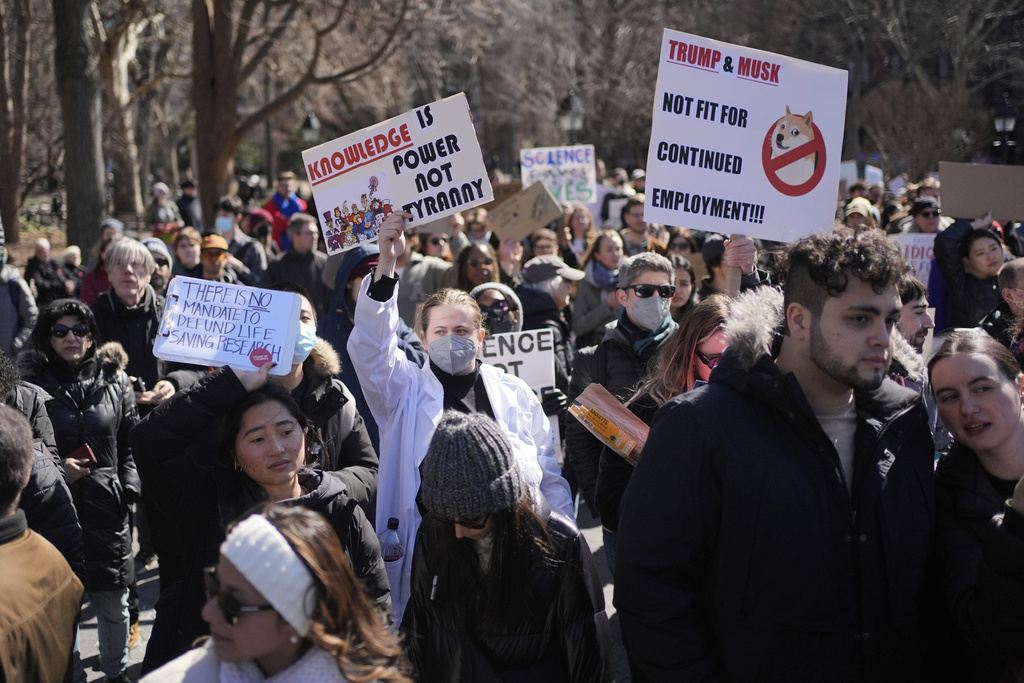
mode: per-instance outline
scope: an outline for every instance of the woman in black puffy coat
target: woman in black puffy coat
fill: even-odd
[[[434,519],[425,518],[418,531],[413,562],[410,600],[401,626],[417,680],[426,683],[457,683],[461,681],[507,681],[599,683],[610,680],[608,627],[601,589],[592,557],[578,529],[566,517],[530,500],[508,439],[494,421],[486,416],[445,411],[421,465],[420,502]]]
[[[81,577],[93,609],[97,613],[101,669],[110,679],[125,675],[128,663],[128,639],[129,633],[128,588],[134,579],[131,535],[128,520],[128,505],[138,499],[140,483],[129,441],[129,433],[138,421],[132,386],[124,370],[128,357],[116,342],[96,348],[98,329],[92,311],[80,301],[64,298],[50,303],[41,313],[31,337],[31,347],[19,356],[19,371],[23,378],[43,388],[51,397],[45,404],[83,531],[85,570]]]
[[[327,518],[339,538],[357,577],[361,579],[371,600],[390,612],[390,591],[376,534],[356,501],[346,494],[345,480],[338,473],[312,469],[321,450],[311,426],[288,391],[266,379],[274,363],[267,363],[258,373],[222,368],[208,375],[186,390],[175,394],[149,414],[131,434],[147,489],[161,512],[176,523],[183,566],[182,575],[161,588],[156,617],[142,669],[146,673],[179,655],[210,630],[199,614],[206,601],[202,568],[216,564],[227,526],[257,504],[267,500],[316,510]]]

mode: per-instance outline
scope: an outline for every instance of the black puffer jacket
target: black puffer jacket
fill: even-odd
[[[949,308],[949,326],[957,328],[977,326],[983,318],[1003,300],[995,277],[981,279],[967,271],[958,250],[959,242],[974,230],[969,221],[959,219],[945,230],[936,234],[934,245],[935,263],[947,287]]]
[[[999,492],[972,450],[955,443],[936,469],[937,509],[935,556],[936,576],[943,608],[942,620],[936,631],[943,640],[937,653],[941,666],[937,667],[941,680],[987,682],[1003,680],[1009,664],[1024,659],[1024,516],[1005,509],[1007,491]],[[1006,488],[1012,490],[1013,482],[1006,482]]]
[[[34,441],[43,443],[55,463],[62,468],[61,461],[57,450],[53,427],[46,410],[46,402],[51,398],[43,389],[31,383],[20,381],[4,400],[7,404],[22,414],[29,420],[32,430]]]
[[[52,397],[46,404],[61,458],[65,458],[85,443],[92,449],[97,461],[90,474],[72,484],[71,489],[83,532],[85,569],[82,579],[87,591],[105,591],[127,586],[134,580],[133,557],[127,505],[137,500],[141,487],[129,440],[129,433],[138,421],[131,384],[123,370],[128,360],[119,344],[111,343],[89,351],[86,359],[75,370],[59,358],[49,360],[39,352],[28,350],[19,355],[19,373],[27,380],[36,384]]]
[[[611,680],[606,658],[610,650],[602,591],[587,544],[575,526],[559,513],[550,512],[546,525],[555,549],[552,559],[534,548],[531,579],[520,588],[530,616],[511,623],[494,623],[486,619],[479,585],[450,585],[436,576],[437,559],[430,550],[437,546],[437,533],[453,533],[438,523],[422,523],[417,536],[411,583],[411,598],[401,625],[417,680],[427,683],[456,683],[464,680],[596,683]],[[467,561],[477,560],[473,551]],[[493,672],[505,674],[499,679]]]
[[[342,368],[336,350],[325,339],[317,339],[316,345],[303,365],[304,380],[292,392],[305,416],[311,420],[323,443],[322,451],[318,454],[319,468],[338,478],[343,484],[347,495],[358,503],[372,523],[375,513],[378,457],[352,394],[341,380],[334,377]]]
[[[79,578],[84,575],[85,567],[82,531],[70,490],[65,481],[63,471],[54,461],[50,453],[40,442],[34,448],[32,466],[28,484],[22,492],[18,506],[25,512],[29,528],[42,536],[58,549]]]
[[[887,379],[876,391],[855,391],[856,425],[852,494],[847,491],[838,454],[818,422],[793,373],[783,374],[766,351],[782,315],[782,296],[773,310],[738,314],[744,296],[735,302],[726,331],[731,343],[706,386],[675,398],[660,409],[622,502],[619,528],[615,602],[635,681],[834,681],[840,683],[906,681],[924,679],[922,595],[935,513],[932,442],[921,397]]]
[[[221,417],[248,394],[232,370],[224,368],[209,375],[188,390],[180,392],[156,408],[132,433],[132,441],[138,453],[141,476],[160,511],[179,526],[184,577],[162,591],[143,669],[149,671],[188,649],[196,638],[209,631],[199,615],[204,602],[202,568],[216,563],[227,525],[266,497],[262,489],[245,474],[234,470],[229,458],[217,452],[214,438]],[[282,503],[307,507],[325,515],[335,529],[358,577],[363,581],[370,596],[390,610],[390,594],[377,537],[359,506],[345,494],[341,480],[317,470],[302,470],[299,480],[308,494]]]

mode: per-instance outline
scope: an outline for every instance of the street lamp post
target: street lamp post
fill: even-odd
[[[1015,111],[1010,104],[1008,94],[1004,93],[1002,102],[997,108],[993,120],[994,128],[1000,139],[995,143],[1002,148],[1003,164],[1013,164],[1015,155],[1015,141],[1010,139],[1014,131],[1016,123]]]
[[[314,145],[320,141],[321,125],[313,110],[308,110],[300,129],[300,135],[303,142],[308,145]]]
[[[570,90],[568,96],[560,103],[558,114],[559,124],[563,131],[567,133],[569,140],[569,144],[576,144],[579,132],[583,128],[586,112],[582,101],[579,97],[575,95],[574,91]]]

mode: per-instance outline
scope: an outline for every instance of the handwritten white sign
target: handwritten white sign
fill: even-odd
[[[283,375],[291,371],[291,359],[298,332],[301,299],[294,293],[261,289],[179,276],[173,279],[169,285],[159,331],[154,343],[154,355],[163,359],[212,366],[229,366],[245,370],[252,370],[271,360],[277,363],[270,374]]]
[[[590,145],[576,145],[573,146],[533,148],[521,149],[520,154],[521,171],[523,186],[527,187],[533,183],[540,181],[550,190],[556,201],[562,204],[574,202],[588,204],[594,201],[596,194],[596,172],[594,147]]]

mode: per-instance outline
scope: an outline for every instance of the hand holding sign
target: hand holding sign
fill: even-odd
[[[406,244],[406,238],[404,234],[407,220],[412,218],[411,214],[404,212],[396,212],[389,215],[381,225],[378,235],[379,248],[380,252],[378,265],[374,281],[385,275],[391,278],[395,277],[395,265],[398,259],[404,252]]]
[[[260,388],[266,384],[271,370],[277,365],[275,362],[271,361],[263,364],[259,369],[254,371],[242,370],[238,368],[232,368],[232,370],[248,393],[250,393]]]
[[[739,236],[734,236],[724,242],[725,250],[722,259],[722,265],[726,267],[737,267],[742,275],[749,275],[754,272],[757,255],[756,245],[751,238]]]

